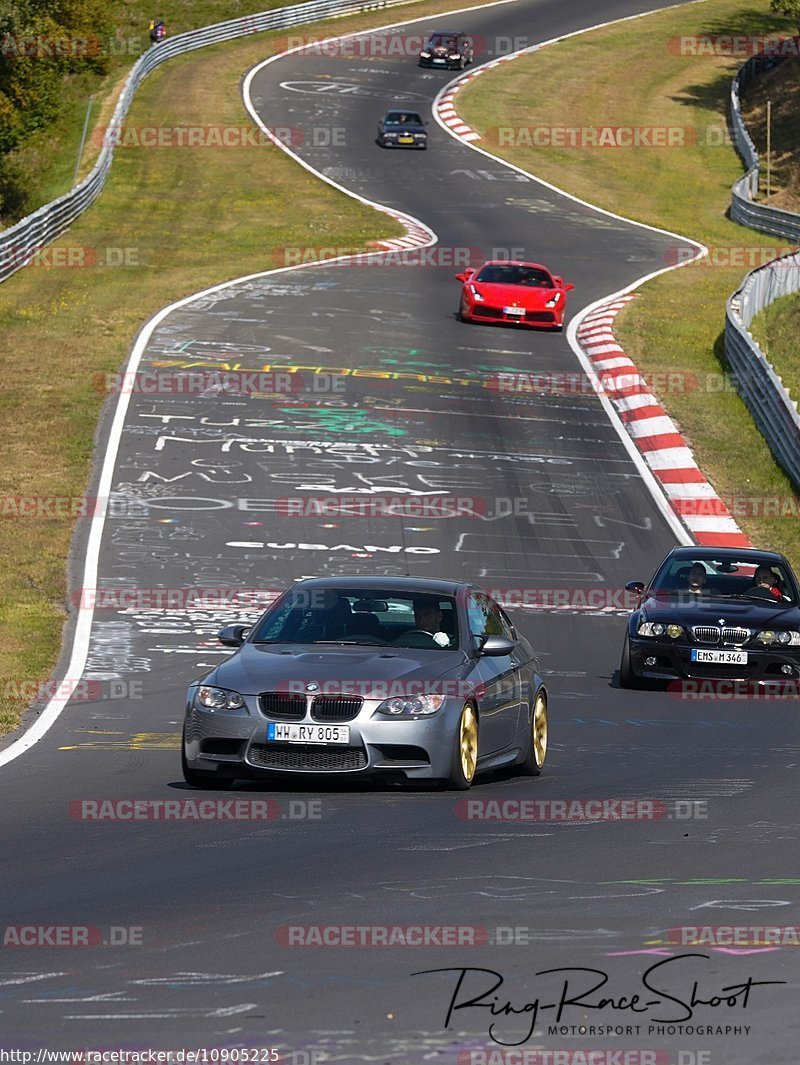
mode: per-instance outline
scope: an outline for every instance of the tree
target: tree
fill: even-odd
[[[773,13],[783,15],[793,19],[797,24],[800,33],[800,0],[770,0],[771,9]]]
[[[0,0],[0,155],[10,152],[29,135],[50,125],[59,115],[63,100],[62,86],[64,77],[86,71],[103,74],[110,68],[110,50],[108,46],[113,30],[113,14],[104,0]]]

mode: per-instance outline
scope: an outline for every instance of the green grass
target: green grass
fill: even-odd
[[[150,47],[149,34],[150,8],[124,0],[115,5],[116,34],[113,42],[101,41],[102,48],[110,54],[110,69],[106,76],[85,73],[64,78],[62,89],[62,110],[58,118],[51,126],[27,139],[9,158],[19,176],[19,201],[5,206],[2,222],[5,227],[44,204],[66,193],[72,186],[87,108],[91,96],[91,124],[103,113],[107,122],[125,77],[137,58]],[[162,0],[157,5],[157,17],[164,19],[169,36],[215,23],[283,6],[287,0]],[[84,177],[96,159],[100,147],[90,143],[84,152],[79,176]]]
[[[798,351],[800,332],[800,294],[781,297],[755,318],[751,326],[751,332],[796,402],[800,397],[800,355]]]
[[[141,265],[134,267],[70,269],[30,265],[0,285],[0,416],[4,448],[0,480],[0,497],[84,496],[93,452],[93,440],[103,399],[93,384],[99,374],[118,371],[140,326],[163,305],[224,280],[274,267],[273,252],[287,244],[361,250],[368,241],[400,235],[401,227],[390,218],[319,182],[276,147],[170,150],[127,148],[117,150],[108,185],[95,205],[51,248],[129,249]],[[66,563],[75,522],[66,517],[0,519],[0,691],[0,735],[16,727],[28,699],[18,693],[46,679],[57,660],[66,613]],[[241,101],[242,73],[274,51],[285,30],[206,49],[169,62],[143,83],[130,112],[131,127],[158,119],[161,125],[250,125]],[[311,25],[303,32],[337,34],[456,8],[461,0],[437,0]],[[206,22],[222,5],[183,5],[187,9],[204,6]],[[197,218],[203,218],[202,237],[198,232]]]
[[[723,347],[724,308],[727,297],[738,287],[749,264],[758,265],[777,254],[778,241],[732,223],[726,217],[732,183],[743,174],[741,162],[733,147],[722,143],[731,78],[742,60],[673,54],[668,45],[670,38],[695,34],[792,32],[791,23],[770,14],[766,0],[711,0],[580,36],[509,63],[479,78],[459,94],[459,112],[467,123],[484,134],[486,148],[577,196],[631,218],[692,237],[710,246],[710,259],[653,279],[617,320],[616,332],[626,351],[646,375],[666,370],[684,371],[716,387],[659,396],[694,450],[699,464],[723,498],[785,497],[797,494],[776,463],[737,393],[717,388],[725,371]],[[665,126],[693,129],[684,148],[598,148],[498,147],[497,127],[565,126]],[[784,551],[800,566],[800,523],[788,519],[739,518],[742,527],[756,544]]]

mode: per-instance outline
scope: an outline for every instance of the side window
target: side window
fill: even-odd
[[[467,609],[470,634],[477,637],[490,636],[501,636],[512,640],[516,639],[511,626],[497,605],[484,594],[472,593],[468,599]]]
[[[493,604],[498,613],[502,627],[501,635],[508,639],[515,641],[518,639],[513,625],[503,609],[495,604]]]

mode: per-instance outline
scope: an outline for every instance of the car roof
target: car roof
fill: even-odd
[[[487,266],[524,266],[543,270],[548,273],[552,273],[544,264],[523,260],[488,260],[483,263],[476,269],[480,270]]]
[[[473,587],[467,583],[440,579],[411,576],[377,576],[367,575],[351,576],[344,575],[340,576],[307,578],[294,584],[293,588],[351,588],[358,591],[372,589],[388,591],[435,594],[453,596],[462,588]]]
[[[782,554],[775,552],[753,548],[707,547],[695,547],[687,546],[673,549],[666,558],[688,558],[700,560],[708,560],[725,559],[743,561],[765,559],[786,563],[786,559]]]

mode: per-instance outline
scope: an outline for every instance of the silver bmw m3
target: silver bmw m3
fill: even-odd
[[[454,789],[468,789],[478,771],[515,764],[525,773],[539,775],[546,758],[548,697],[534,651],[500,607],[484,590],[469,584],[409,577],[333,577],[302,580],[280,596],[253,626],[229,625],[219,633],[220,642],[236,649],[230,658],[191,684],[188,691],[182,749],[185,782],[200,788],[229,788],[237,778],[275,778],[277,774],[374,775],[409,781],[436,780]]]

